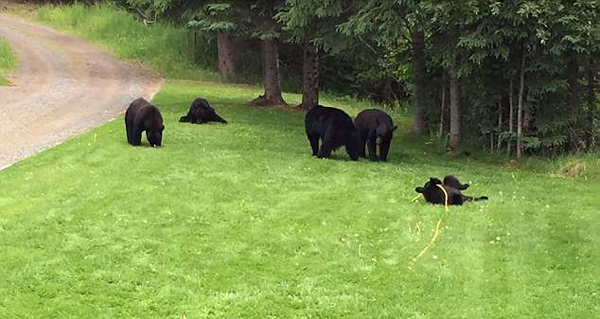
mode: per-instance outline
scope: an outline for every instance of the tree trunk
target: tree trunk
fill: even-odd
[[[457,77],[453,71],[449,71],[450,83],[450,136],[449,145],[452,153],[460,144],[461,140],[461,121],[460,117],[461,113],[460,110],[459,81]]]
[[[426,90],[425,89],[425,59],[424,50],[425,46],[424,41],[424,34],[423,30],[416,30],[412,32],[412,55],[414,79],[414,95],[413,99],[414,117],[414,125],[412,130],[412,134],[418,136],[425,134],[427,129],[424,118]]]
[[[282,105],[286,106],[288,104],[283,100],[280,87],[279,72],[279,66],[278,43],[277,39],[262,40],[262,46],[263,60],[265,71],[265,77],[264,81],[265,91],[263,95],[261,95],[249,103],[250,105],[259,106],[267,106]]]
[[[235,76],[235,66],[238,60],[238,51],[233,37],[230,31],[218,31],[217,36],[218,60],[218,64],[221,77],[222,81],[228,82],[233,80]]]
[[[586,118],[590,128],[591,132],[590,144],[590,148],[594,148],[596,145],[596,140],[597,134],[593,134],[594,121],[598,116],[598,110],[596,98],[596,91],[595,84],[596,86],[595,72],[595,65],[594,60],[590,55],[588,68],[587,73],[587,98],[586,96],[587,104],[587,113]]]
[[[500,136],[502,131],[503,117],[502,118],[503,112],[502,104],[500,101],[498,105],[498,110],[499,114],[498,119],[497,146],[496,149],[498,153],[500,151],[501,143],[501,136]]]
[[[567,63],[566,67],[568,88],[568,104],[569,112],[573,118],[569,128],[570,134],[570,151],[580,151],[580,145],[585,144],[585,142],[581,140],[579,132],[581,130],[580,115],[580,109],[578,75],[578,65],[576,60],[576,56],[574,52],[567,53]]]
[[[513,128],[514,118],[514,107],[513,86],[513,78],[511,75],[509,86],[509,120],[508,118],[509,124],[508,122],[509,130],[509,137],[507,143],[507,155],[510,156],[511,152],[512,143],[514,130]]]
[[[319,88],[318,81],[319,77],[318,64],[318,56],[317,47],[311,43],[307,37],[304,44],[303,78],[303,88],[302,103],[299,107],[306,109],[310,109],[314,106],[318,105],[318,96]]]
[[[517,155],[517,158],[521,158],[522,154],[522,150],[523,144],[522,146],[523,134],[523,114],[525,87],[525,59],[526,55],[525,51],[525,47],[523,46],[522,56],[522,60],[520,74],[520,82],[518,98],[517,123],[517,147],[516,151]]]
[[[589,63],[586,74],[587,80],[587,94],[586,98],[587,102],[588,110],[592,110],[594,109],[596,104],[595,83],[595,72],[594,68],[595,64],[592,57],[589,58]]]
[[[444,81],[444,77],[442,81],[444,83],[442,86],[441,104],[440,111],[439,129],[438,138],[442,138],[443,134],[444,126],[444,121],[445,103],[446,89]]]

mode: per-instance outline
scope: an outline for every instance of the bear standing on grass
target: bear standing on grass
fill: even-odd
[[[464,202],[471,201],[487,200],[489,198],[485,196],[479,197],[473,197],[464,195],[456,188],[444,183],[437,178],[431,177],[429,181],[422,187],[415,188],[415,191],[422,194],[426,201],[433,204],[444,204],[446,199],[446,194],[448,197],[448,205],[462,205]],[[456,177],[449,175],[443,180],[451,183],[452,184],[467,188],[468,184],[461,185]],[[440,187],[444,189],[446,193],[443,191]]]
[[[208,122],[218,122],[222,123],[227,124],[227,121],[215,113],[215,109],[211,107],[206,99],[200,98],[196,98],[190,106],[188,113],[184,116],[180,118],[179,122],[190,122],[193,124],[200,124]]]
[[[312,149],[312,155],[321,158],[328,158],[332,152],[344,145],[349,156],[353,160],[358,160],[359,154],[359,136],[350,116],[340,109],[318,105],[311,108],[305,116],[305,123],[306,133]],[[322,143],[319,149],[319,140],[321,140]]]
[[[361,140],[360,156],[366,158],[365,148],[365,144],[367,144],[369,152],[369,158],[373,161],[381,160],[382,161],[386,161],[393,136],[393,132],[397,129],[389,115],[382,111],[377,109],[370,109],[360,112],[357,116],[355,122],[356,129],[358,130]],[[377,144],[379,144],[379,156],[377,156]]]
[[[126,112],[125,117],[125,123],[128,143],[135,146],[139,146],[141,143],[141,136],[143,131],[146,131],[147,140],[152,147],[157,146],[161,146],[162,140],[162,135],[164,128],[162,115],[158,109],[143,98],[138,98],[131,103]]]

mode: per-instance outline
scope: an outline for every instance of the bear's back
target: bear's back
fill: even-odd
[[[363,111],[358,114],[355,121],[355,125],[357,129],[362,129],[375,128],[382,124],[383,124],[390,128],[390,129],[394,127],[393,121],[391,117],[386,113],[378,109],[368,109]]]
[[[154,106],[144,99],[143,98],[139,98],[132,102],[128,110],[128,117],[131,110],[131,116],[133,116],[134,123],[139,123],[143,125],[148,128],[155,129],[160,129],[163,124],[163,119],[159,109]]]

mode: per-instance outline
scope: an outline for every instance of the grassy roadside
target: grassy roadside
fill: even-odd
[[[67,31],[99,44],[104,45],[118,57],[125,60],[141,61],[166,78],[173,78],[210,81],[218,81],[219,78],[217,74],[197,66],[197,60],[202,60],[204,56],[208,56],[207,51],[198,51],[198,47],[193,45],[193,40],[187,30],[161,23],[157,23],[147,26],[137,20],[129,13],[110,4],[87,6],[80,3],[68,6],[56,6],[48,5],[40,7],[37,11],[36,20],[61,30]]]
[[[161,108],[166,122],[164,148],[132,147],[126,144],[122,118],[10,167],[0,173],[0,312],[6,318],[475,318],[595,318],[600,300],[597,289],[600,276],[600,219],[597,201],[599,181],[584,175],[576,178],[552,176],[549,170],[524,170],[469,158],[447,158],[421,140],[397,135],[393,142],[389,163],[350,162],[342,151],[335,154],[333,161],[312,159],[304,133],[301,113],[276,109],[251,109],[243,104],[261,92],[257,87],[170,79],[152,102]],[[491,200],[453,208],[445,214],[443,208],[412,202],[415,186],[421,186],[429,176],[440,176],[453,172],[472,185],[467,194],[490,196]],[[194,126],[176,122],[196,96],[206,97],[231,124]],[[345,108],[354,115],[364,105],[352,100],[328,98],[324,103]],[[444,218],[439,239],[422,259],[413,259],[427,245],[439,218]],[[405,130],[409,119],[395,114],[395,119]],[[286,95],[286,100],[299,102],[299,95]],[[86,19],[82,18],[76,29],[85,30]],[[135,39],[124,35],[126,46]]]
[[[16,57],[8,44],[1,36],[0,39],[0,85],[9,85],[10,83],[8,76],[12,70],[13,71],[16,66]]]

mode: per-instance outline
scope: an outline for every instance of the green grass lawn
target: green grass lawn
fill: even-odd
[[[0,85],[9,85],[10,83],[8,76],[12,70],[14,70],[16,63],[16,58],[10,47],[4,38],[0,37]]]
[[[546,173],[507,169],[467,158],[448,159],[421,141],[398,136],[394,139],[389,163],[351,162],[342,150],[326,161],[313,158],[303,130],[303,113],[291,111],[253,108],[242,105],[261,92],[252,88],[191,81],[169,81],[152,102],[162,109],[166,126],[162,148],[130,147],[126,142],[122,117],[0,172],[0,314],[5,318],[575,318],[597,318],[599,307],[600,250],[599,181],[581,178],[555,178]],[[490,200],[452,208],[446,214],[443,207],[411,202],[415,189],[432,176],[441,176],[452,172],[471,184],[467,194],[490,196]],[[196,96],[206,97],[231,124],[189,125],[176,122]],[[438,218],[443,218],[439,239],[420,260],[414,258],[429,242]],[[354,116],[359,109],[352,107],[348,111]]]
[[[0,172],[0,318],[482,318],[597,318],[600,310],[600,200],[600,159],[596,153],[583,158],[585,169],[578,175],[559,167],[580,167],[581,156],[552,161],[531,160],[517,163],[516,169],[502,166],[503,159],[476,156],[449,158],[430,140],[403,137],[411,123],[406,114],[392,113],[400,128],[394,139],[388,163],[352,162],[341,149],[328,161],[311,157],[301,112],[247,107],[243,104],[261,93],[261,88],[194,81],[169,80],[152,102],[162,110],[166,127],[162,148],[128,146],[122,117]],[[126,47],[155,33],[121,23],[128,17],[96,6],[87,11],[75,6],[41,8],[42,20],[103,44],[124,58],[144,60],[145,55],[128,56]],[[412,201],[415,186],[422,186],[430,176],[442,177],[451,172],[472,185],[465,194],[490,196],[490,200],[451,208],[447,214],[442,207]],[[230,124],[189,125],[176,122],[196,96],[205,97]],[[212,79],[169,50],[163,60],[172,62],[173,70],[150,54],[148,64],[166,77]],[[343,107],[353,116],[368,105],[353,100],[328,97],[322,104]],[[414,259],[429,242],[439,218],[443,220],[438,240],[421,259]],[[119,42],[107,34],[123,29]],[[297,95],[284,96],[289,103],[300,102]],[[155,25],[156,37],[161,38],[163,30]],[[107,21],[122,27],[108,28]]]

